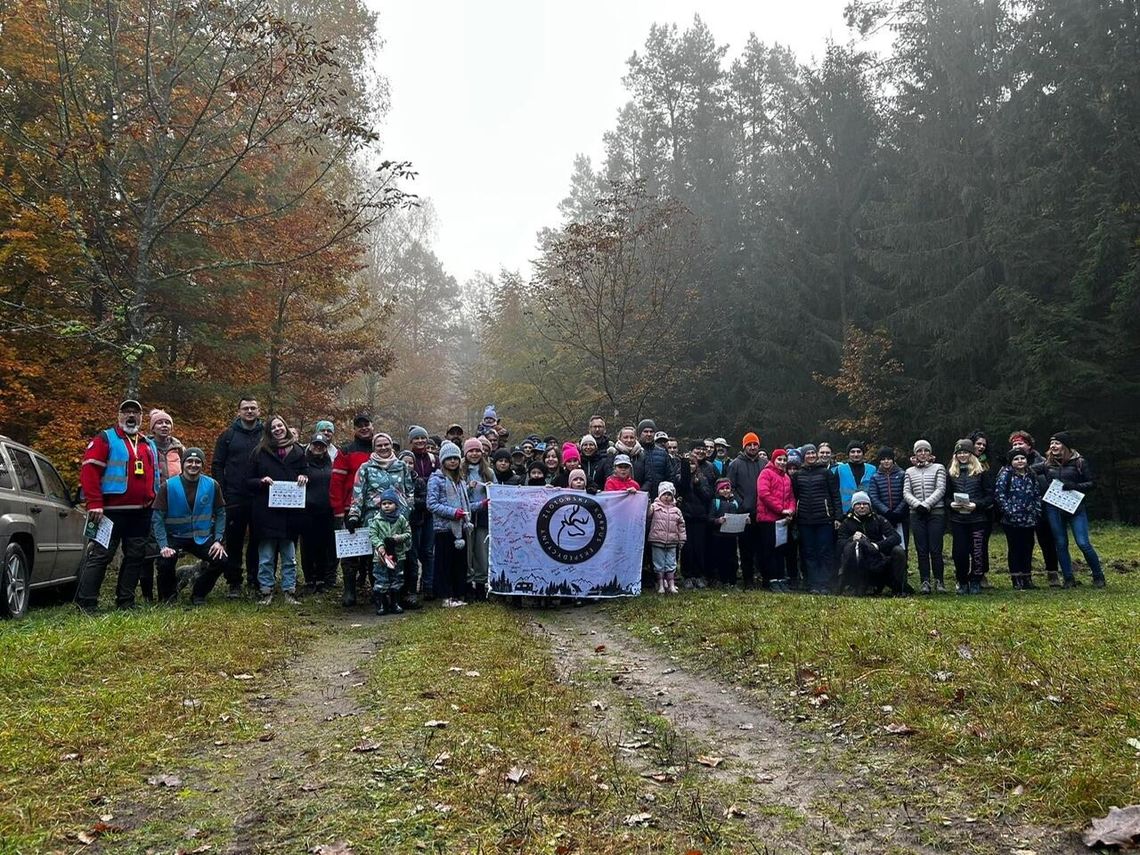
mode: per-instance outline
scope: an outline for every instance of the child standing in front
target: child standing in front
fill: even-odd
[[[658,496],[649,509],[649,530],[647,539],[651,547],[652,561],[657,580],[657,590],[658,594],[669,593],[676,593],[675,578],[678,553],[686,538],[686,529],[684,519],[675,501],[675,488],[672,482],[664,481],[658,485]]]
[[[716,495],[710,505],[709,516],[712,527],[711,549],[712,565],[710,569],[710,578],[718,578],[721,584],[731,586],[735,584],[737,569],[737,534],[721,533],[721,527],[726,520],[726,514],[741,514],[740,505],[733,492],[731,482],[726,478],[721,478],[716,483]],[[713,576],[714,571],[718,576]]]
[[[399,593],[403,584],[403,568],[411,540],[411,530],[408,521],[400,511],[399,497],[395,489],[389,486],[382,494],[380,500],[380,512],[374,516],[369,524],[369,536],[374,550],[373,573],[373,600],[377,615],[398,614],[404,612],[399,603]]]

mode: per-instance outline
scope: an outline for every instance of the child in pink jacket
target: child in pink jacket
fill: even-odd
[[[658,496],[649,509],[649,529],[647,539],[651,547],[652,561],[657,578],[657,590],[658,594],[678,592],[675,585],[675,575],[679,550],[686,540],[686,528],[682,514],[675,501],[675,488],[672,482],[664,481],[658,485]]]

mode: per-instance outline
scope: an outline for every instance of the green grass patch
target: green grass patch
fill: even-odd
[[[620,759],[615,734],[594,736],[590,724],[594,714],[584,688],[560,682],[547,644],[524,627],[525,616],[492,604],[453,610],[430,610],[393,625],[369,667],[368,704],[377,721],[361,739],[375,740],[383,747],[362,762],[361,784],[324,818],[313,840],[348,837],[359,851],[493,851],[625,853],[659,851],[742,851],[746,828],[722,821],[723,805],[710,803],[700,785],[685,778],[667,789],[648,783]],[[628,819],[638,814],[648,815],[647,826]],[[448,721],[445,728],[425,727],[427,721]]]
[[[1122,572],[1140,552],[1140,529],[1098,527],[1092,540],[1109,568],[1107,590],[1084,588],[1013,593],[1007,585],[980,597],[849,598],[704,591],[671,598],[645,597],[614,606],[615,615],[639,636],[733,680],[772,691],[789,716],[827,725],[842,719],[846,732],[869,744],[897,750],[900,770],[913,767],[914,754],[936,774],[944,775],[982,809],[988,798],[991,812],[1010,804],[1037,821],[1077,826],[1117,805],[1140,802],[1140,752],[1126,741],[1140,736],[1140,573]],[[912,733],[890,734],[886,726],[907,727]]]
[[[219,601],[204,609],[148,608],[85,617],[69,606],[34,610],[25,621],[0,624],[0,683],[5,696],[0,731],[0,851],[40,851],[48,840],[64,836],[68,828],[89,826],[99,818],[101,802],[110,795],[135,789],[149,776],[205,740],[249,738],[261,723],[249,718],[243,698],[256,682],[234,679],[233,674],[256,674],[281,662],[289,652],[304,644],[313,633],[293,612]]]

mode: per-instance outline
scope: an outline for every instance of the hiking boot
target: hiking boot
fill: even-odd
[[[1062,588],[1066,589],[1070,589],[1078,587],[1082,584],[1080,581],[1075,578],[1065,578],[1062,583]]]
[[[921,582],[920,589],[920,594],[931,594],[931,584],[929,580],[925,580]]]
[[[982,581],[979,579],[974,579],[969,582],[968,591],[971,594],[981,594],[983,585]]]
[[[294,591],[284,591],[284,600],[287,605],[297,606],[301,604],[300,599],[296,595]]]
[[[970,592],[968,586],[964,584],[957,584],[955,591],[956,595],[965,595]]]
[[[388,607],[391,614],[402,614],[404,610],[396,596],[391,596],[389,599]]]
[[[1048,586],[1058,588],[1064,587],[1063,581],[1057,572],[1052,572],[1048,574]]]
[[[1099,576],[1094,578],[1092,582],[1093,587],[1098,588],[1106,588],[1106,580],[1104,576]]]
[[[200,607],[206,605],[206,597],[196,596],[191,598],[191,605],[195,607]]]
[[[946,588],[943,580],[937,580],[935,588],[937,593],[948,593]]]
[[[232,584],[228,586],[226,597],[228,599],[241,599],[242,595],[242,590],[240,584]]]
[[[273,594],[272,590],[267,592],[263,592],[261,597],[258,599],[257,604],[261,606],[267,606],[271,604],[273,600]]]

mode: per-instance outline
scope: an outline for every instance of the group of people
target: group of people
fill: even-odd
[[[764,451],[757,433],[747,432],[735,457],[724,438],[696,440],[685,449],[651,419],[622,427],[611,442],[605,419],[594,415],[580,440],[530,434],[515,446],[492,405],[471,437],[455,423],[441,437],[414,425],[399,439],[376,429],[368,413],[355,415],[351,439],[337,446],[333,421],[318,420],[306,442],[280,414],[263,418],[256,398],[242,397],[233,423],[216,439],[209,465],[203,448],[185,445],[173,435],[173,418],[161,408],[148,411],[149,433],[143,431],[143,407],[137,399],[121,402],[117,422],[90,440],[81,467],[81,486],[92,523],[112,522],[108,544],[89,543],[75,599],[82,609],[95,610],[108,565],[121,548],[116,605],[132,607],[139,587],[144,598],[170,602],[189,584],[192,602],[200,606],[223,576],[229,598],[244,597],[243,586],[267,606],[278,589],[290,605],[299,602],[298,560],[305,587],[318,593],[335,585],[340,565],[343,606],[354,607],[364,585],[378,614],[397,613],[426,599],[455,607],[487,592],[490,484],[587,491],[645,491],[650,497],[645,568],[662,594],[676,592],[678,571],[686,588],[725,585],[761,586],[773,591],[908,593],[907,554],[913,537],[922,594],[945,592],[943,542],[948,527],[958,593],[977,593],[988,584],[990,535],[999,523],[1008,543],[1008,570],[1015,589],[1034,588],[1031,566],[1035,538],[1041,549],[1049,585],[1077,585],[1068,548],[1070,530],[1090,568],[1094,585],[1105,585],[1083,501],[1067,510],[1043,500],[1051,484],[1084,494],[1094,486],[1091,468],[1065,431],[1054,433],[1042,455],[1027,430],[1013,431],[1004,455],[993,454],[983,431],[955,443],[948,467],[937,461],[929,441],[915,441],[908,467],[899,466],[894,449],[882,448],[871,463],[862,442],[850,442],[841,462],[826,442]],[[372,554],[338,560],[336,530],[367,530]],[[282,506],[269,498],[275,482],[293,482],[305,492],[304,508]],[[200,559],[191,573],[178,573],[177,560],[184,553]]]

